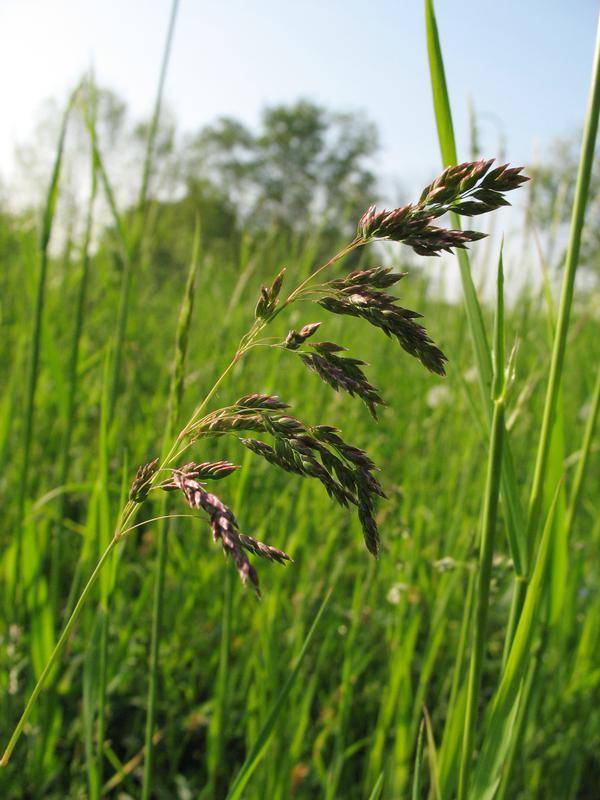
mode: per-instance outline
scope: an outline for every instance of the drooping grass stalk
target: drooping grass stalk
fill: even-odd
[[[167,517],[168,495],[162,494],[159,515],[164,517],[158,524],[157,537],[157,549],[149,666],[149,675],[146,720],[144,769],[141,800],[148,800],[151,792],[158,677],[159,673],[159,653],[164,600],[164,589],[166,565],[168,550],[168,521]],[[180,417],[185,378],[185,365],[189,332],[192,319],[199,248],[199,227],[197,223],[194,239],[190,266],[179,316],[175,340],[174,366],[171,380],[169,401],[163,446],[163,453],[167,452],[170,444],[176,433],[178,422]]]
[[[68,638],[69,633],[80,615],[86,600],[100,575],[109,556],[115,546],[130,528],[142,505],[130,499],[126,503],[120,512],[114,536],[95,567],[69,617],[49,660],[35,686],[0,762],[0,767],[6,765],[36,702]],[[255,341],[267,323],[262,319],[256,319],[247,333],[243,336],[233,357],[204,398],[194,410],[189,420],[172,443],[167,454],[163,459],[160,466],[148,482],[149,489],[157,482],[160,470],[170,465],[187,448],[182,443],[224,381],[241,359],[253,346]],[[326,263],[328,267],[348,253],[346,248]],[[314,273],[321,272],[320,267]]]
[[[97,179],[96,160],[92,152],[91,159],[91,184],[82,249],[80,276],[68,369],[68,377],[67,402],[65,418],[65,427],[61,446],[59,486],[65,486],[68,479],[71,456],[70,450],[75,418],[77,392],[80,345],[83,328],[89,270],[91,259],[90,248],[93,224],[95,202],[97,190]],[[57,528],[53,535],[50,571],[50,599],[52,611],[56,614],[60,588],[62,540],[60,529],[65,512],[66,502],[66,492],[61,492],[57,512]]]
[[[294,668],[288,676],[256,739],[255,743],[248,754],[233,783],[229,790],[225,800],[239,800],[250,778],[264,756],[275,725],[283,709],[287,698],[296,680],[315,633],[331,596],[333,589],[332,587],[325,596],[304,641]]]
[[[538,535],[543,509],[544,486],[546,480],[548,459],[557,404],[560,391],[574,289],[594,156],[600,109],[600,21],[599,17],[589,97],[571,219],[571,223],[559,306],[541,427],[527,517],[526,542],[528,555],[532,555]],[[515,585],[515,592],[506,640],[506,650],[510,649],[520,614],[526,590],[525,582],[521,581]]]
[[[274,344],[272,339],[258,340],[263,330],[281,310],[300,297],[307,298],[334,314],[358,316],[397,339],[402,347],[431,371],[443,375],[446,358],[421,325],[413,321],[416,314],[396,305],[398,298],[382,290],[402,280],[403,274],[392,274],[391,267],[354,271],[342,278],[315,285],[315,278],[360,246],[383,239],[404,243],[422,255],[437,255],[440,251],[460,247],[483,237],[478,231],[458,231],[430,225],[431,214],[442,215],[451,203],[463,214],[474,204],[460,211],[460,201],[468,199],[470,190],[489,189],[475,204],[479,213],[491,212],[504,201],[503,192],[511,191],[527,180],[518,167],[508,170],[506,164],[489,173],[492,161],[479,161],[442,174],[434,186],[426,187],[417,203],[390,211],[369,207],[359,220],[356,238],[323,265],[317,268],[278,306],[285,270],[279,272],[270,287],[262,286],[252,326],[241,339],[231,361],[189,419],[161,461],[159,457],[141,466],[130,488],[129,498],[120,512],[112,543],[119,542],[128,531],[151,489],[180,489],[190,507],[204,511],[209,517],[214,535],[234,561],[244,584],[249,578],[258,594],[258,577],[245,551],[282,563],[291,559],[287,554],[240,532],[232,511],[215,495],[205,491],[195,477],[224,478],[237,467],[225,461],[172,469],[173,461],[202,436],[248,430],[269,432],[278,438],[279,452],[262,441],[240,438],[242,444],[281,468],[306,477],[317,477],[340,505],[356,507],[367,549],[375,556],[379,550],[379,532],[374,513],[376,498],[386,496],[373,473],[375,465],[364,451],[346,443],[330,425],[310,426],[280,411],[290,407],[276,396],[252,394],[240,398],[237,403],[201,418],[203,411],[240,359],[255,346],[279,347],[301,356],[307,365],[319,365],[320,375],[328,384],[361,398],[375,417],[375,405],[384,402],[360,368],[361,361],[334,355],[346,349],[332,342],[315,343],[320,361],[311,350],[298,350],[315,332],[321,323],[305,324],[300,331],[290,331],[284,342]],[[10,743],[12,750],[33,704],[29,702]],[[435,647],[431,647],[428,670],[442,641],[438,625]],[[48,675],[45,669],[33,692],[37,698]],[[66,626],[72,626],[82,608],[78,602]],[[56,661],[65,640],[62,636],[50,659]],[[171,482],[157,484],[171,466]],[[317,452],[322,460],[320,464],[311,453]],[[92,584],[101,572],[94,569]],[[446,201],[439,200],[440,185]],[[469,183],[470,188],[463,188],[461,181]],[[102,419],[111,419],[110,410]],[[346,463],[332,452],[336,450]]]
[[[457,164],[457,153],[448,91],[440,42],[434,8],[433,0],[425,0],[425,12],[429,61],[435,114],[443,164]],[[489,347],[481,308],[473,282],[469,259],[465,250],[458,250],[458,257],[465,307],[475,354],[481,395],[486,413],[491,424],[493,410],[490,395],[493,373]],[[518,491],[515,471],[509,439],[504,435],[504,454],[502,462],[502,490],[506,511],[507,534],[517,578],[525,574],[526,552],[523,534],[525,519]],[[452,227],[459,228],[461,223],[456,214],[451,214]]]
[[[494,362],[495,366],[493,392],[494,408],[493,412],[483,512],[476,600],[475,627],[470,660],[459,779],[458,800],[466,800],[473,752],[483,662],[487,631],[487,620],[495,535],[497,524],[501,476],[504,424],[504,314],[502,253],[500,254],[497,284],[497,303],[494,350]]]
[[[39,241],[39,268],[37,280],[27,387],[24,409],[22,451],[22,463],[18,487],[13,598],[21,586],[21,562],[23,542],[23,519],[28,489],[28,482],[34,424],[35,399],[38,381],[41,339],[49,258],[49,248],[58,197],[58,190],[68,124],[75,96],[74,92],[70,98],[62,118],[56,153],[43,212]]]

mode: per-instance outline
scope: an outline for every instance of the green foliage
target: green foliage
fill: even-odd
[[[290,106],[281,105],[267,108],[262,115],[260,127],[255,133],[235,119],[224,118],[201,131],[192,141],[184,157],[187,161],[186,174],[193,177],[203,176],[222,189],[231,202],[241,210],[244,220],[252,227],[271,224],[287,226],[296,231],[306,230],[310,224],[339,231],[347,228],[374,197],[375,177],[369,167],[370,161],[377,148],[377,134],[373,125],[357,113],[333,113],[311,102],[300,101]]]
[[[96,94],[94,117],[80,128],[95,144],[90,171],[106,204],[97,250],[91,247],[91,203],[83,203],[60,257],[47,248],[52,213],[69,183],[67,166],[83,154],[67,142],[60,186],[52,182],[41,246],[27,217],[0,215],[0,370],[7,378],[0,386],[3,524],[0,530],[0,714],[13,758],[0,772],[0,795],[8,799],[104,796],[152,797],[282,799],[453,798],[458,787],[463,730],[467,723],[466,759],[473,798],[593,797],[600,727],[597,655],[600,638],[596,421],[600,381],[589,365],[600,362],[596,308],[569,294],[557,319],[562,349],[551,414],[543,397],[554,317],[542,293],[531,287],[504,308],[500,291],[491,359],[492,312],[476,296],[469,260],[460,256],[468,313],[438,297],[414,268],[399,286],[402,305],[421,311],[448,358],[444,380],[391,348],[361,320],[328,316],[313,304],[290,322],[273,310],[272,333],[279,343],[314,320],[327,341],[342,341],[369,362],[368,375],[387,397],[378,432],[363,405],[328,390],[290,351],[257,349],[229,369],[226,380],[214,385],[241,335],[252,325],[256,298],[285,264],[294,286],[303,280],[342,228],[353,202],[373,187],[363,169],[371,134],[305,103],[268,112],[258,134],[227,122],[196,143],[200,157],[177,200],[158,191],[162,173],[145,165],[150,202],[112,193],[109,135],[127,128],[124,111],[107,96]],[[166,508],[165,494],[150,502],[138,525],[119,546],[113,540],[93,571],[137,466],[159,455],[164,434],[172,432],[180,402],[185,417],[207,396],[221,407],[250,391],[285,394],[302,420],[340,424],[346,437],[374,455],[389,502],[377,513],[384,546],[378,562],[365,555],[356,519],[333,506],[319,482],[283,475],[229,438],[203,439],[192,455],[198,460],[229,459],[243,466],[224,481],[223,498],[243,516],[244,530],[293,554],[294,564],[265,571],[261,603],[232,578],[231,566],[217,555],[207,525],[186,515],[153,522]],[[535,466],[540,421],[560,420],[560,445],[546,453],[552,467],[544,475],[544,529],[534,543],[528,580],[516,570],[514,533],[523,536],[517,514]],[[432,2],[427,4],[435,101],[445,160],[454,161],[450,108]],[[170,168],[179,160],[168,125],[157,126],[151,152]],[[515,577],[525,600],[515,620],[513,646],[505,647]],[[322,230],[305,230],[320,208],[300,202],[318,187],[318,202],[329,203]],[[25,377],[31,344],[38,348],[34,402]],[[22,531],[22,566],[16,607],[13,595],[18,531]],[[519,354],[504,383],[504,338],[508,351],[518,338]],[[259,224],[247,224],[236,193],[243,189]],[[44,316],[38,316],[40,252],[45,261]],[[378,265],[361,249],[352,265],[365,269]],[[29,439],[29,480],[23,484],[23,442]],[[389,254],[394,272],[406,267],[396,249]],[[509,434],[515,472],[505,474]],[[202,247],[193,246],[197,215],[201,219]],[[558,565],[557,534],[569,560]],[[102,121],[102,96],[113,111]],[[27,701],[28,725],[17,723]],[[48,656],[74,605],[75,613]],[[150,740],[153,760],[141,765]]]

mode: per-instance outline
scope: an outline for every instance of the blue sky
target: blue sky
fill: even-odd
[[[363,109],[379,126],[383,146],[376,168],[390,182],[411,189],[438,168],[439,160],[428,77],[422,0],[327,0],[217,0],[182,0],[165,98],[183,130],[193,130],[226,113],[253,124],[265,104],[306,97],[338,109]],[[581,124],[587,96],[598,8],[597,0],[502,0],[437,0],[437,12],[460,148],[468,156],[467,105],[470,97],[479,116],[485,153],[496,155],[500,127],[506,139],[507,158],[523,164],[557,137],[571,134]],[[98,81],[115,89],[127,100],[135,116],[150,113],[171,0],[0,0],[0,57],[2,124],[0,128],[0,174],[10,174],[14,144],[30,136],[40,103],[49,96],[63,97],[81,73],[93,63]]]

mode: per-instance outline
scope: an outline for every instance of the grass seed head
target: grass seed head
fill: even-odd
[[[150,483],[158,468],[160,458],[156,458],[151,461],[139,467],[130,488],[129,495],[129,499],[137,503],[142,503],[146,498],[150,489]]]
[[[206,491],[198,481],[183,470],[172,470],[173,483],[181,490],[190,508],[202,510],[208,515],[214,542],[220,542],[225,554],[230,556],[236,567],[242,583],[246,584],[249,580],[258,596],[260,596],[260,590],[258,574],[247,557],[246,550],[269,560],[281,563],[292,559],[282,551],[260,542],[252,537],[241,534],[236,518],[227,505],[216,495]]]
[[[379,210],[373,205],[368,208],[359,220],[357,233],[361,240],[385,239],[404,243],[420,255],[437,256],[444,251],[451,252],[456,249],[464,249],[468,244],[486,236],[480,232],[445,229],[431,224],[434,220],[450,211],[465,216],[474,216],[489,212],[509,203],[502,194],[516,189],[529,179],[521,174],[522,168],[511,168],[507,165],[503,165],[489,172],[493,159],[465,163],[447,168],[429,185],[425,188],[416,204],[409,204],[393,210]]]

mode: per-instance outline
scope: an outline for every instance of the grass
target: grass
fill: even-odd
[[[197,233],[189,271],[174,269],[167,282],[154,271],[153,254],[160,244],[147,228],[118,210],[90,112],[92,194],[85,218],[91,219],[97,180],[112,209],[116,244],[89,256],[89,226],[85,226],[80,261],[52,259],[48,247],[59,186],[58,168],[51,182],[36,262],[43,268],[34,293],[1,317],[0,361],[8,379],[2,387],[5,515],[0,693],[4,755],[0,781],[2,797],[159,796],[217,798],[399,798],[586,797],[594,793],[600,718],[591,701],[598,689],[597,653],[600,636],[598,582],[597,436],[599,347],[593,306],[573,292],[598,115],[598,69],[596,63],[562,291],[555,322],[543,291],[529,288],[505,308],[500,265],[493,355],[489,346],[492,314],[475,292],[478,244],[472,244],[473,263],[459,250],[469,342],[462,310],[438,297],[413,262],[400,286],[403,306],[419,308],[449,360],[444,382],[361,322],[307,306],[292,321],[276,309],[269,326],[279,341],[306,322],[321,319],[327,337],[371,363],[367,377],[384,390],[387,403],[377,428],[364,405],[321,384],[291,350],[255,348],[228,363],[227,355],[252,325],[252,303],[285,262],[290,286],[301,284],[317,262],[318,241],[288,243],[271,235],[245,236],[236,262],[200,247]],[[217,488],[251,534],[294,554],[289,568],[262,566],[262,602],[237,582],[230,562],[217,557],[205,525],[184,512],[165,521],[166,494],[150,499],[141,522],[122,541],[112,533],[134,524],[135,511],[126,498],[135,465],[148,462],[176,434],[176,419],[197,419],[251,391],[280,394],[294,401],[293,415],[311,422],[340,424],[345,439],[366,448],[381,468],[387,501],[376,514],[383,544],[378,562],[363,550],[358,519],[334,506],[319,483],[283,473],[243,448],[235,437],[204,438],[193,455],[200,460],[230,459],[243,466]],[[456,162],[450,105],[433,5],[425,3],[434,96],[444,163]],[[21,275],[6,262],[3,305],[21,296]],[[504,386],[506,347],[521,341],[513,378]],[[14,355],[26,340],[32,353],[29,382],[22,388],[23,360]],[[142,205],[153,203],[148,193],[152,145],[142,178]],[[539,377],[526,405],[517,400],[535,376]],[[406,251],[389,252],[397,267],[405,267]],[[371,265],[367,251],[359,249],[361,266]],[[22,259],[32,258],[23,232]],[[61,609],[67,624],[56,637]],[[74,322],[63,310],[74,303]],[[480,393],[473,392],[473,364]]]

